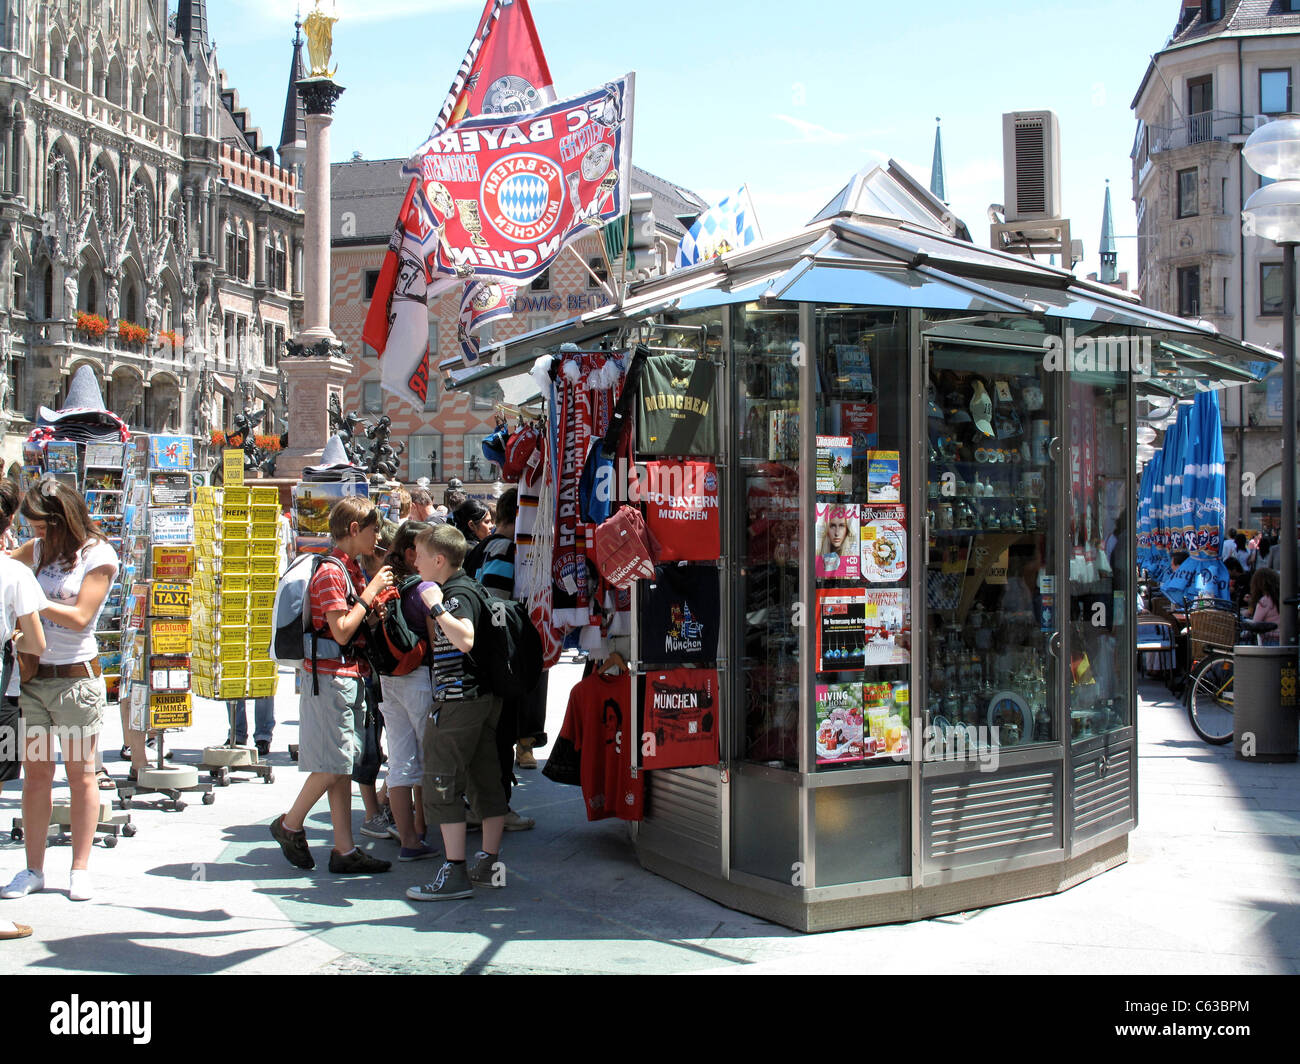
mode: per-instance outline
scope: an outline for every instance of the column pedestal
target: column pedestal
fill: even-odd
[[[298,479],[305,467],[319,464],[324,445],[329,439],[329,406],[331,395],[338,396],[340,408],[343,404],[344,388],[351,376],[352,368],[350,361],[337,357],[309,357],[305,358],[284,358],[279,362],[286,379],[289,446],[279,456],[276,467],[277,477]]]

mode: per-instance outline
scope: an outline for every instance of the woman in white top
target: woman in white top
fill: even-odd
[[[47,645],[35,678],[22,684],[21,703],[25,727],[23,821],[32,826],[50,821],[55,759],[53,738],[58,735],[70,790],[73,848],[70,899],[88,901],[93,892],[87,867],[99,811],[100,795],[96,773],[96,750],[107,702],[94,631],[118,566],[118,557],[90,516],[81,495],[48,476],[26,493],[19,511],[31,525],[35,536],[12,556],[34,568],[37,580],[50,603],[40,611]],[[27,865],[0,893],[0,898],[20,897],[45,887],[43,871],[46,833],[31,829],[25,833]]]
[[[4,667],[0,669],[0,787],[8,780],[18,778],[21,765],[18,744],[21,732],[18,705],[19,679],[16,652],[40,655],[46,648],[39,610],[49,603],[29,568],[0,552],[0,645],[4,650]],[[20,495],[19,487],[11,479],[0,480],[0,538],[5,537],[18,506]],[[22,938],[32,934],[29,926],[0,919],[0,940]]]

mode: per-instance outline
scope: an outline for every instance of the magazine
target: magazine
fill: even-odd
[[[797,407],[775,407],[768,412],[768,460],[793,459],[797,460],[799,456],[799,412]]]
[[[863,760],[863,685],[859,683],[844,684],[816,685],[816,719],[817,723],[816,746],[818,764],[837,764]]]
[[[861,571],[866,580],[872,583],[891,583],[904,579],[907,572],[907,544],[906,505],[876,505],[866,504],[861,507]]]
[[[85,494],[85,501],[89,514],[97,519],[104,515],[111,514],[120,516],[122,511],[122,492],[111,490],[87,490]]]
[[[905,589],[873,589],[862,590],[865,633],[864,665],[868,666],[909,664],[911,643],[909,592]]]
[[[816,437],[816,491],[820,494],[852,494],[852,454],[853,442],[850,436],[822,436]]]
[[[836,382],[840,391],[864,393],[874,391],[869,352],[862,344],[834,344],[834,351],[837,370]]]
[[[901,482],[899,456],[899,451],[876,451],[868,452],[868,501],[873,503],[882,502],[901,502]]]
[[[840,420],[839,433],[852,438],[852,457],[857,460],[867,460],[870,451],[878,446],[878,412],[876,404],[865,402],[844,402],[839,404]]]
[[[818,672],[862,671],[865,663],[866,611],[867,590],[862,588],[822,589],[817,591],[817,626],[816,631]]]
[[[815,578],[826,580],[858,580],[861,575],[859,559],[859,508],[857,504],[819,503],[816,507],[816,537]]]
[[[87,492],[94,490],[121,491],[123,486],[123,475],[120,470],[101,469],[97,470],[88,470],[84,477],[84,486]]]

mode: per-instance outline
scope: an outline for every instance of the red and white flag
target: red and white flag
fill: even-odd
[[[465,281],[466,272],[437,272],[435,251],[442,234],[437,224],[439,216],[427,200],[424,184],[412,179],[400,211],[363,329],[363,339],[381,358],[381,387],[422,411],[428,393],[430,367],[428,305],[429,299]],[[539,108],[556,99],[551,77],[526,0],[488,0],[477,30],[434,124],[430,137],[469,117],[491,113],[522,114]],[[502,287],[496,306],[509,304],[515,293]],[[479,282],[471,280],[465,301],[472,305]]]

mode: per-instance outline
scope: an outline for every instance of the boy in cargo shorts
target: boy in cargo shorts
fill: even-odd
[[[433,622],[433,708],[423,739],[423,797],[427,822],[440,825],[446,859],[432,882],[408,889],[407,897],[419,901],[452,900],[472,896],[472,885],[504,886],[504,872],[499,856],[507,806],[501,785],[495,735],[502,709],[501,699],[492,694],[486,680],[492,661],[476,662],[470,653],[477,647],[482,652],[491,618],[482,616],[479,595],[469,592],[470,581],[461,568],[468,547],[464,535],[452,525],[438,525],[419,534],[415,541],[415,565],[422,579],[433,583],[421,596]],[[483,819],[483,845],[471,867],[466,864],[466,814],[463,793]]]

